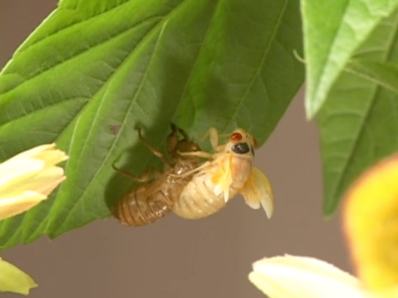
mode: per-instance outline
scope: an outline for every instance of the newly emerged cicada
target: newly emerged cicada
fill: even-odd
[[[166,159],[164,155],[147,143],[139,130],[140,140],[157,156],[166,164],[164,172],[150,172],[139,178],[133,177],[142,184],[127,194],[117,203],[114,214],[122,223],[134,226],[140,226],[152,223],[161,218],[171,211],[181,217],[188,219],[199,219],[215,213],[225,206],[227,202],[238,194],[242,195],[248,205],[252,208],[257,209],[262,205],[269,219],[273,212],[273,197],[270,183],[264,174],[253,166],[255,143],[254,138],[242,129],[237,129],[231,134],[227,143],[223,145],[218,145],[218,132],[214,129],[209,130],[210,140],[214,152],[201,151],[198,145],[187,137],[182,130],[174,126],[168,138],[168,151],[170,158]]]
[[[190,180],[192,175],[186,175],[187,172],[191,171],[199,166],[201,161],[199,157],[188,157],[180,156],[179,153],[199,151],[199,146],[188,138],[184,131],[172,125],[172,131],[167,139],[167,145],[168,155],[164,156],[161,152],[151,146],[143,137],[141,129],[137,129],[140,141],[156,156],[161,159],[165,166],[163,172],[154,171],[150,171],[139,177],[136,177],[129,173],[119,170],[140,184],[139,186],[128,193],[117,203],[114,209],[114,215],[124,224],[135,226],[140,226],[152,223],[161,218],[171,211],[182,190]]]
[[[273,196],[270,183],[266,176],[259,170],[253,166],[254,152],[256,143],[254,138],[242,129],[237,129],[231,134],[228,142],[223,145],[218,145],[218,132],[214,129],[210,129],[210,140],[214,149],[215,153],[211,154],[207,152],[200,151],[180,153],[183,156],[206,158],[210,160],[198,167],[184,174],[189,176],[195,173],[190,180],[181,193],[179,198],[175,203],[173,207],[173,212],[181,217],[189,219],[196,219],[206,217],[218,211],[225,206],[227,202],[238,194],[242,195],[246,203],[252,208],[257,209],[263,207],[268,218],[272,217],[273,209]]]

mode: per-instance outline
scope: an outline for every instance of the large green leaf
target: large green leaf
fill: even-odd
[[[324,210],[326,214],[331,214],[336,208],[343,193],[358,175],[366,168],[382,158],[398,149],[398,107],[397,86],[394,86],[398,76],[397,69],[394,64],[398,58],[398,13],[396,12],[388,18],[383,20],[367,39],[356,51],[347,65],[345,72],[341,73],[327,97],[326,101],[319,114],[318,123],[320,128],[322,156],[324,164],[325,198]]]
[[[306,79],[307,83],[306,110],[309,118],[313,117],[319,110],[330,95],[331,89],[343,71],[348,62],[360,45],[364,42],[375,27],[380,24],[384,18],[389,16],[398,6],[398,0],[316,0],[302,0],[302,7],[305,41],[304,40],[307,71]]]
[[[294,57],[294,51],[301,51],[301,29],[298,2],[285,0],[229,1],[202,0],[62,0],[59,6],[20,48],[0,76],[0,158],[5,159],[20,151],[41,143],[56,142],[69,153],[70,158],[66,165],[67,180],[62,185],[55,196],[26,214],[0,223],[0,246],[5,247],[34,240],[44,234],[53,237],[98,218],[103,218],[110,215],[108,203],[118,198],[131,187],[131,182],[117,174],[111,166],[116,160],[117,166],[138,173],[153,162],[153,158],[137,144],[137,136],[134,128],[138,122],[146,129],[147,136],[154,145],[160,145],[164,139],[171,121],[176,122],[194,136],[200,135],[212,125],[225,132],[237,126],[249,129],[262,143],[267,138],[303,81],[302,66]]]

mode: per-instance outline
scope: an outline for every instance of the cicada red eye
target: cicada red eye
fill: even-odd
[[[243,137],[241,136],[243,135],[237,132],[233,132],[235,133],[232,133],[231,138],[232,141],[237,142],[241,140],[242,140]]]

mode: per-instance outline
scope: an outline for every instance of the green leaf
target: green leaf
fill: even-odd
[[[318,122],[320,128],[322,157],[324,165],[325,195],[324,212],[330,215],[337,207],[344,192],[360,173],[380,159],[398,150],[398,103],[395,83],[398,73],[394,64],[398,58],[398,13],[396,12],[382,22],[362,45],[358,48],[348,66],[335,83],[329,94],[326,102],[319,113]]]
[[[322,106],[330,96],[331,89],[343,71],[348,62],[360,45],[364,42],[375,27],[398,8],[398,0],[336,0],[332,1],[326,0],[302,0],[302,12],[303,16],[305,57],[307,69],[306,82],[307,80],[306,111],[309,118],[315,116]]]
[[[30,289],[37,287],[37,285],[31,277],[25,273],[15,266],[1,259],[0,260],[0,292],[11,292],[25,295],[29,294]]]
[[[0,76],[0,158],[4,160],[18,152],[42,143],[55,142],[71,156],[66,165],[67,179],[53,197],[27,213],[0,224],[0,246],[5,247],[32,241],[45,234],[53,237],[93,221],[110,215],[109,205],[129,190],[133,184],[112,169],[112,163],[137,174],[154,163],[154,158],[138,144],[135,126],[139,124],[144,127],[147,138],[156,146],[162,146],[171,122],[175,122],[193,136],[197,137],[213,126],[225,133],[238,126],[249,130],[263,143],[275,126],[303,81],[303,67],[293,56],[294,51],[301,52],[301,29],[298,2],[285,0],[250,1],[232,0],[225,1],[169,0],[62,0],[59,6],[20,48]]]

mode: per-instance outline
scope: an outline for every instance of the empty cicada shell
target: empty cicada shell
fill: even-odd
[[[140,139],[148,148],[151,152],[157,156],[164,162],[165,166],[163,172],[157,172],[153,171],[145,174],[140,177],[134,177],[130,174],[127,174],[141,184],[125,195],[116,205],[114,211],[114,215],[124,224],[135,226],[140,226],[152,223],[166,215],[172,208],[186,184],[190,181],[192,175],[184,175],[188,172],[198,167],[200,163],[200,158],[193,156],[180,156],[178,152],[194,152],[199,150],[199,146],[188,138],[185,132],[173,125],[172,131],[167,140],[168,156],[165,156],[160,152],[152,147],[143,137],[140,130],[138,130]]]

